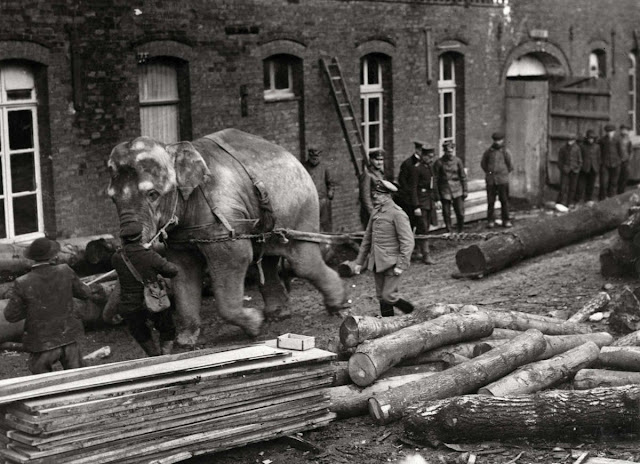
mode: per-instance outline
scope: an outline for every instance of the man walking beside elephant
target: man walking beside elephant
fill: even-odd
[[[145,282],[157,280],[159,274],[164,277],[175,277],[178,273],[178,268],[154,251],[146,248],[141,243],[143,227],[141,223],[133,221],[122,224],[120,235],[123,241],[123,247],[112,256],[112,264],[118,275],[121,291],[121,297],[119,311],[126,323],[130,333],[148,356],[157,356],[161,354],[170,354],[176,334],[176,330],[170,308],[159,312],[151,312],[145,307],[144,296],[144,284],[140,282],[129,267],[130,264]],[[147,325],[147,321],[151,321],[159,333],[160,348],[154,341],[151,331]],[[124,260],[128,258],[129,264]]]

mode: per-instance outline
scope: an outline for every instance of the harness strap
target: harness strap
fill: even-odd
[[[271,231],[275,226],[275,218],[267,189],[263,181],[256,178],[238,158],[236,150],[226,143],[222,141],[219,137],[214,134],[205,136],[215,143],[225,152],[241,166],[253,184],[255,193],[258,200],[261,216],[256,228],[262,231]]]
[[[234,238],[236,234],[234,229],[226,218],[219,209],[219,208],[213,205],[210,199],[208,194],[203,187],[200,185],[198,186],[214,217],[218,219],[219,221],[229,232],[230,237]]]

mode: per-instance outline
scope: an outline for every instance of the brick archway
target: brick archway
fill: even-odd
[[[515,60],[525,55],[532,55],[544,65],[549,76],[569,76],[573,74],[568,60],[564,52],[557,46],[551,42],[543,41],[529,41],[518,46],[511,50],[505,60],[500,77],[500,82],[503,83],[507,75],[508,69]]]

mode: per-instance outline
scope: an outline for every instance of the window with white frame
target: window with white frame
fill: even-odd
[[[178,87],[178,70],[175,64],[167,60],[153,60],[139,65],[139,94],[141,129],[141,134],[165,143],[174,143],[180,140],[180,101]]]
[[[446,53],[439,58],[439,77],[438,82],[439,104],[440,137],[439,144],[440,150],[442,150],[442,144],[447,141],[451,141],[455,142],[456,136],[456,79],[455,58],[454,54]]]
[[[606,54],[604,50],[600,49],[596,49],[591,52],[589,56],[589,77],[599,78],[603,78],[607,76],[606,69]]]
[[[42,234],[44,230],[42,203],[40,160],[37,120],[37,99],[34,74],[28,65],[15,62],[0,63],[0,163],[1,167],[0,190],[0,239],[9,239],[28,240]]]
[[[636,56],[631,52],[628,56],[629,58],[628,81],[629,108],[628,113],[628,119],[632,134],[637,134],[637,84],[636,61]]]
[[[362,122],[361,124],[365,147],[368,152],[375,149],[379,149],[383,148],[383,98],[382,65],[379,58],[374,55],[367,55],[361,61],[361,78],[360,93]]]
[[[273,101],[291,99],[295,97],[295,87],[294,83],[296,63],[298,59],[289,55],[282,54],[278,55],[274,55],[264,60],[263,66],[264,98],[267,101]]]

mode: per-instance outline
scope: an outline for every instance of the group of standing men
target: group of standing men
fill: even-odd
[[[629,137],[629,128],[625,125],[620,126],[619,134],[616,133],[615,126],[608,123],[604,128],[605,134],[598,141],[595,131],[588,130],[582,143],[577,143],[577,134],[571,134],[566,144],[561,147],[558,154],[558,164],[561,176],[560,185],[560,190],[557,202],[565,206],[569,207],[583,201],[588,202],[592,201],[595,185],[599,176],[599,192],[598,199],[601,200],[624,192],[629,178],[629,163],[632,153],[632,143]]]

